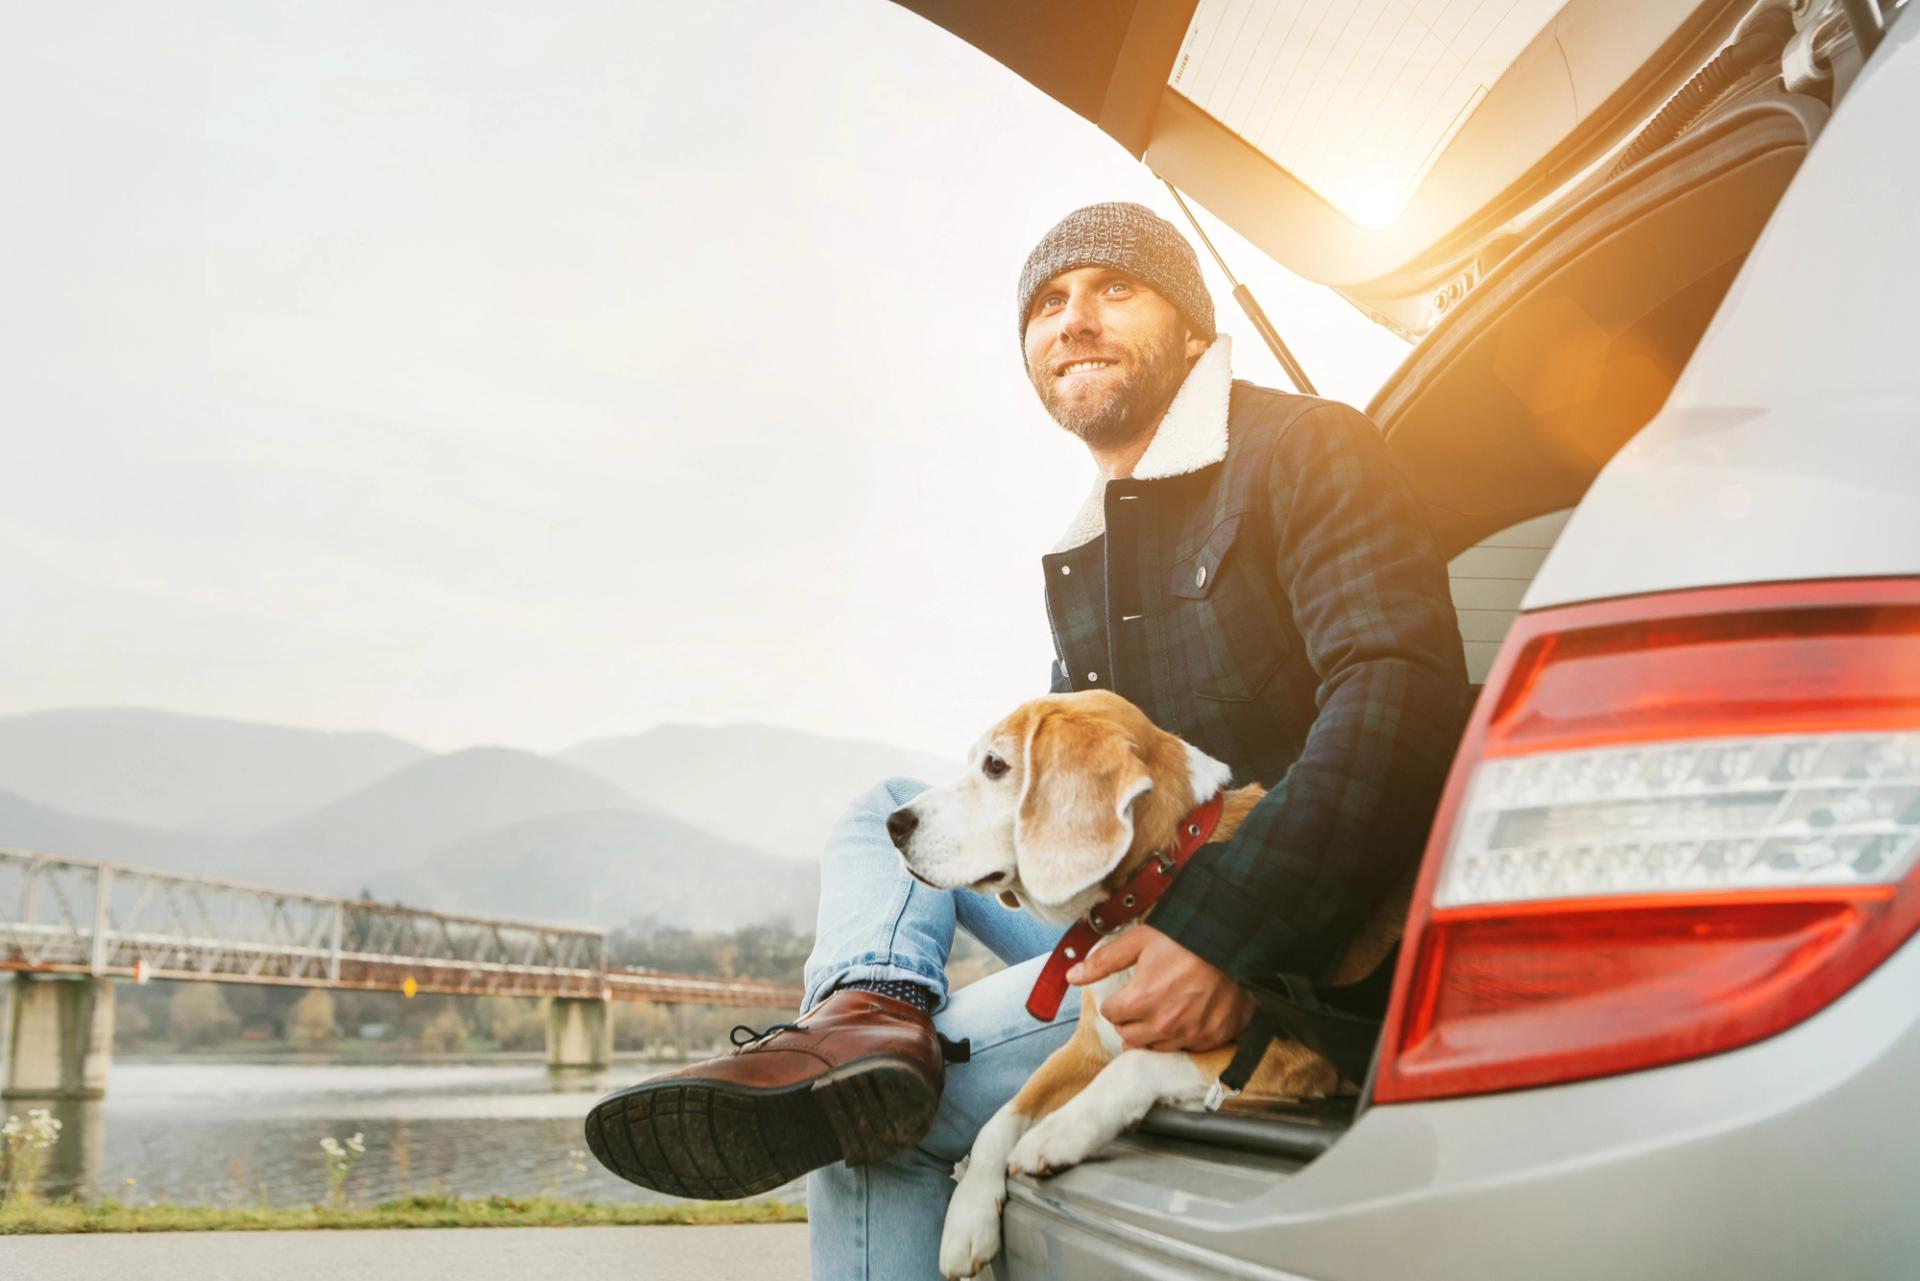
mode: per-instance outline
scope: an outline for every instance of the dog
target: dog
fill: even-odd
[[[1075,922],[1134,880],[1149,861],[1174,847],[1195,809],[1220,796],[1214,840],[1228,838],[1268,790],[1257,783],[1231,788],[1231,768],[1156,726],[1135,705],[1109,691],[1049,695],[1022,705],[985,734],[968,753],[968,774],[895,810],[887,825],[910,875],[933,888],[992,892],[1006,905],[1062,925]],[[1056,1173],[1079,1163],[1140,1121],[1153,1106],[1202,1107],[1235,1053],[1233,1046],[1197,1054],[1128,1049],[1100,1012],[1100,1002],[1124,985],[1131,972],[1123,970],[1084,989],[1080,1022],[1068,1042],[1045,1061],[1016,1096],[986,1123],[960,1168],[943,1230],[939,1267],[950,1280],[976,1275],[998,1252],[1007,1175]],[[1266,1051],[1244,1092],[1267,1100],[1323,1098],[1341,1087],[1338,1073],[1325,1059],[1295,1041],[1277,1040]],[[1357,982],[1382,962],[1396,943],[1408,905],[1405,889],[1382,905],[1349,944],[1332,982]]]

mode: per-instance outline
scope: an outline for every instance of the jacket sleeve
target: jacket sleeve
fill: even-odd
[[[1153,925],[1238,978],[1290,971],[1324,982],[1367,915],[1410,873],[1420,855],[1469,702],[1462,647],[1444,565],[1420,503],[1368,418],[1350,407],[1323,401],[1287,426],[1273,449],[1267,479],[1272,510],[1278,591],[1284,591],[1316,677],[1317,712],[1299,758],[1230,838],[1199,850],[1153,914]]]

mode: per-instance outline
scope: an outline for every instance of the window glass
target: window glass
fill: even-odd
[[[1400,213],[1446,146],[1498,80],[1558,11],[1563,0],[1200,0],[1170,77],[1170,86],[1363,226],[1385,227]]]

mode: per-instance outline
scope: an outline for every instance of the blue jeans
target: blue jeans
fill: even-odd
[[[855,801],[833,830],[825,847],[815,948],[805,968],[806,1009],[846,981],[897,979],[923,984],[936,996],[935,1026],[946,1037],[971,1043],[969,1062],[948,1064],[942,1098],[930,1132],[918,1147],[863,1168],[837,1163],[810,1174],[807,1188],[813,1281],[932,1281],[938,1277],[938,1248],[955,1164],[967,1153],[982,1125],[1071,1034],[1079,1004],[1069,1000],[1054,1023],[1038,1023],[1023,1008],[1032,984],[1062,930],[972,891],[932,891],[908,876],[885,829],[886,815],[927,788],[913,780],[888,779]],[[944,969],[957,923],[1009,966],[950,995]]]

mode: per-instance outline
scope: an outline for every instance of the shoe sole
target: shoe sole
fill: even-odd
[[[875,1057],[848,1064],[810,1082],[769,1090],[682,1078],[639,1084],[606,1096],[591,1109],[584,1124],[587,1147],[603,1165],[626,1180],[678,1197],[728,1201],[769,1191],[836,1160],[857,1166],[881,1160],[918,1143],[930,1131],[937,1099],[920,1070],[902,1058]]]

